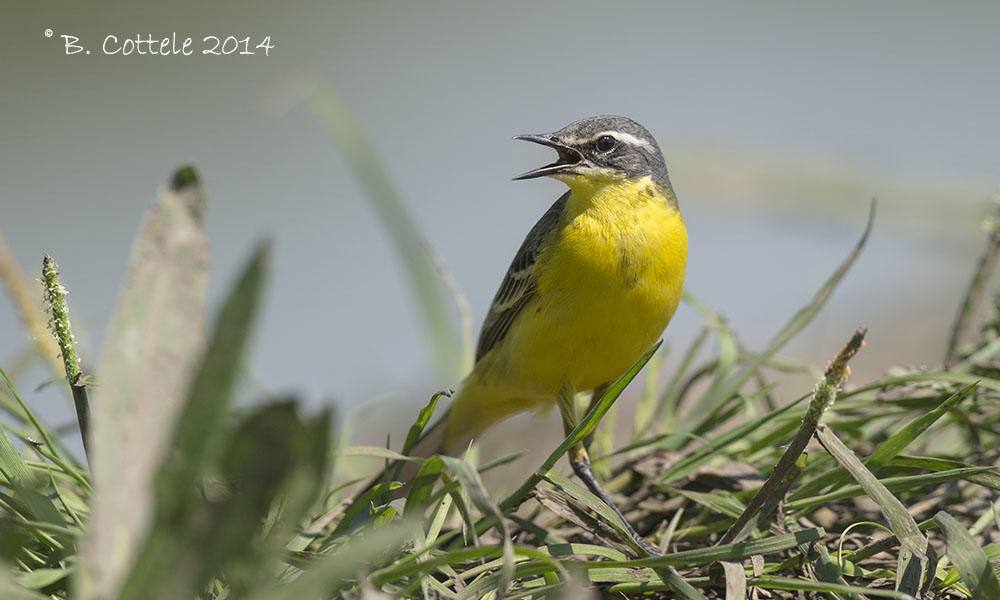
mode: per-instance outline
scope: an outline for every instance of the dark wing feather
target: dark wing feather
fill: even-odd
[[[534,273],[534,266],[541,249],[548,238],[556,230],[569,195],[569,191],[554,203],[529,232],[514,258],[494,299],[481,331],[476,352],[476,362],[497,344],[506,334],[515,318],[536,293],[536,277]]]

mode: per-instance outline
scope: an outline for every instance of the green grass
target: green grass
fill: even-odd
[[[998,310],[974,322],[971,307],[986,303],[982,272],[993,260],[981,260],[951,340],[941,340],[949,368],[899,374],[845,388],[849,360],[864,361],[863,330],[843,333],[846,343],[814,385],[785,406],[772,406],[771,389],[798,385],[789,374],[822,371],[779,356],[785,347],[819,312],[860,251],[865,237],[814,295],[761,350],[747,349],[721,313],[686,295],[706,322],[674,368],[666,371],[655,348],[637,363],[545,458],[503,457],[481,467],[449,456],[427,459],[406,497],[390,501],[391,478],[356,498],[347,459],[362,454],[393,461],[403,455],[377,447],[337,447],[330,414],[303,417],[294,398],[271,398],[249,411],[231,406],[268,273],[268,246],[256,249],[204,336],[207,247],[201,223],[204,202],[195,172],[186,169],[161,196],[138,236],[102,357],[98,387],[89,389],[73,353],[65,390],[80,411],[80,431],[56,431],[39,420],[2,369],[0,453],[0,598],[202,598],[221,599],[378,598],[577,598],[589,590],[601,597],[740,598],[766,590],[770,598],[1000,598],[995,562],[1000,560],[1000,387]],[[615,438],[612,428],[600,427],[594,465],[626,517],[663,555],[648,555],[629,538],[617,516],[560,468],[562,455],[615,412],[615,401],[626,388],[645,385],[631,436]],[[479,473],[511,460],[534,461],[533,472],[503,499],[491,496]],[[457,287],[440,279],[416,289],[430,331],[450,310]],[[390,225],[405,252],[422,278],[438,262],[406,217]],[[353,157],[373,193],[392,198],[371,150]],[[429,341],[439,361],[462,362],[468,342]],[[70,352],[72,335],[64,302],[52,311],[56,336]],[[415,415],[405,449],[432,418],[437,396]],[[61,439],[84,434],[90,466],[66,450]],[[318,112],[331,103],[321,88],[309,101]],[[61,289],[53,262],[45,278],[51,289]],[[987,256],[996,255],[997,236],[990,234]],[[340,138],[356,140],[360,132],[350,127]],[[342,106],[323,116],[335,125]]]

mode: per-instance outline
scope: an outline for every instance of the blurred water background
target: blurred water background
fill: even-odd
[[[869,346],[854,364],[856,382],[896,364],[937,364],[958,302],[983,240],[980,225],[1000,184],[999,4],[994,2],[768,3],[293,2],[289,3],[183,2],[168,3],[6,3],[0,25],[0,177],[0,229],[23,270],[35,278],[45,252],[59,262],[85,355],[93,366],[138,223],[174,167],[194,163],[205,180],[213,268],[212,297],[218,299],[256,240],[266,236],[277,242],[273,276],[250,365],[259,389],[297,392],[311,404],[335,403],[344,415],[361,408],[354,429],[356,439],[380,443],[386,421],[407,422],[435,389],[458,386],[458,375],[435,371],[418,311],[397,255],[338,148],[306,105],[288,101],[289,84],[307,74],[333,85],[363,126],[408,208],[467,296],[477,327],[522,236],[563,189],[556,181],[511,182],[510,177],[551,160],[547,151],[509,139],[517,133],[552,131],[580,117],[605,113],[627,114],[659,138],[690,233],[687,290],[725,313],[747,347],[758,348],[809,298],[861,233],[871,196],[880,198],[880,212],[869,246],[821,316],[782,354],[823,364],[860,323],[870,327]],[[171,35],[200,39],[207,35],[271,38],[270,56],[103,56],[99,49],[104,36]],[[8,302],[0,310],[0,364],[14,371],[25,398],[53,422],[72,422],[71,402],[53,388],[32,391],[49,377],[40,365],[19,367],[29,342]],[[695,311],[682,305],[666,336],[676,358],[702,325]],[[93,53],[66,56],[59,35],[77,36]],[[786,398],[806,388],[778,390]]]

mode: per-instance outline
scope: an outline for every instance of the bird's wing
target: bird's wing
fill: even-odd
[[[495,296],[483,325],[477,345],[476,362],[496,345],[505,336],[513,321],[536,292],[536,278],[534,267],[538,256],[547,239],[556,229],[570,193],[569,191],[557,200],[530,230],[512,262],[498,291]]]

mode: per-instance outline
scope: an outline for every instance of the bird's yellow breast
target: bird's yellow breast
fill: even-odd
[[[539,255],[535,267],[537,295],[522,311],[500,348],[493,367],[503,373],[496,373],[524,391],[524,396],[553,399],[563,381],[582,392],[618,378],[659,338],[677,307],[682,292],[687,254],[687,234],[671,190],[664,190],[648,178],[595,183],[581,179],[569,182],[572,192],[558,226]]]

